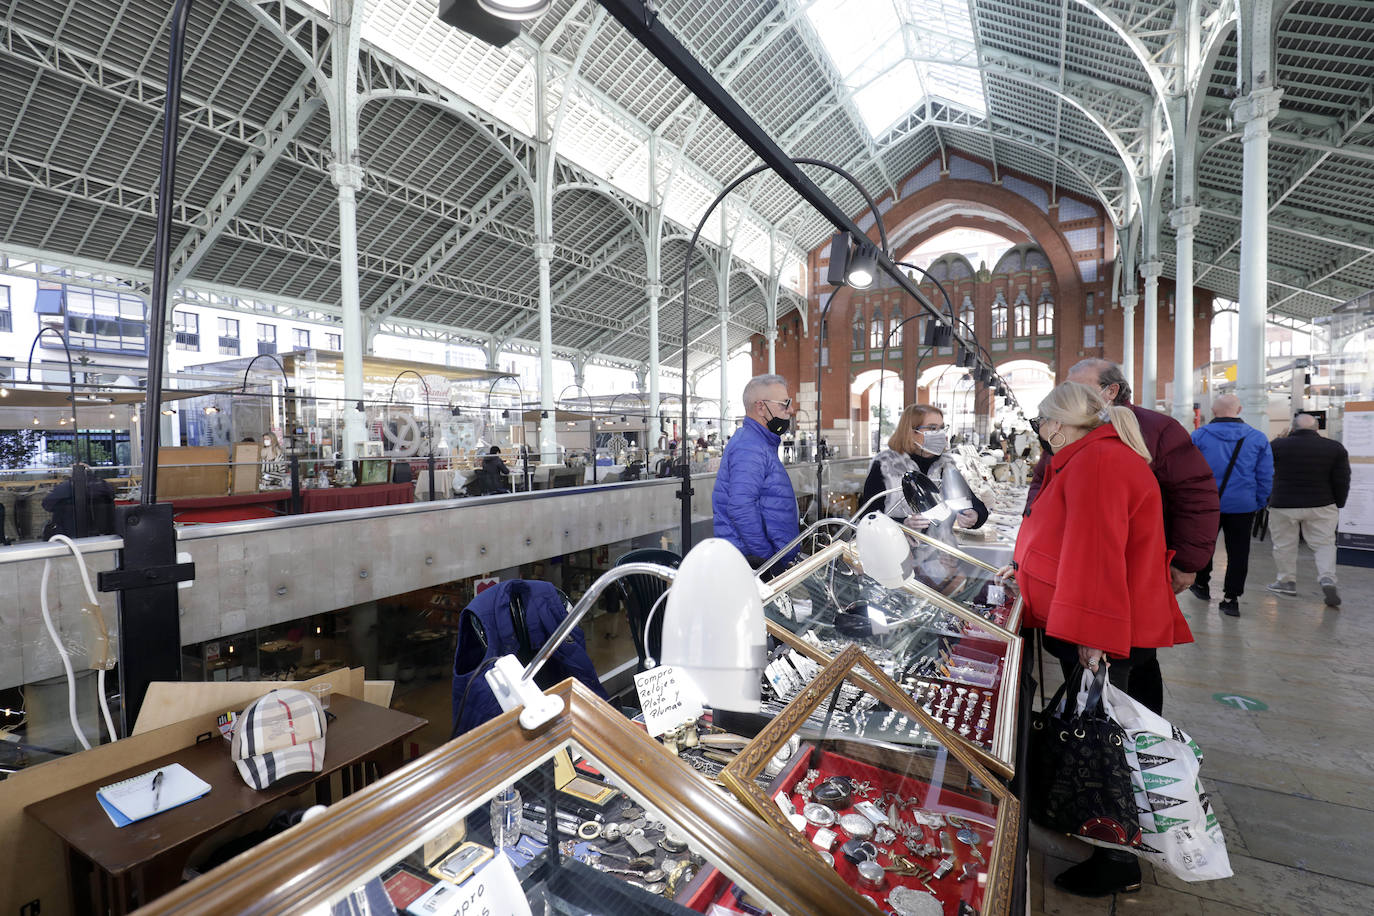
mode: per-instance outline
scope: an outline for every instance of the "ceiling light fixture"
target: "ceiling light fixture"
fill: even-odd
[[[846,283],[856,289],[866,289],[872,285],[876,278],[877,268],[877,254],[876,249],[870,242],[863,242],[849,260],[848,268],[845,275]]]
[[[486,12],[494,16],[504,19],[518,21],[533,19],[545,13],[551,5],[552,0],[477,0],[477,5]]]

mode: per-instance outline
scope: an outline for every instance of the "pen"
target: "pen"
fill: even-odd
[[[160,791],[163,778],[163,770],[158,770],[153,777],[152,786],[154,793],[154,798],[153,811],[158,811],[160,803]]]

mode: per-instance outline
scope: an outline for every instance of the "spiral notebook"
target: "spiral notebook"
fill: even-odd
[[[204,796],[212,787],[181,765],[175,763],[97,790],[97,799],[116,827],[121,827]],[[153,784],[159,771],[163,774],[160,789]]]

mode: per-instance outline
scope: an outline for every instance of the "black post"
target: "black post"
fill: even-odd
[[[289,464],[291,481],[290,514],[294,515],[301,514],[303,510],[300,475],[299,458],[295,451],[293,439],[293,445],[289,459]]]
[[[181,655],[177,582],[194,579],[194,565],[176,565],[176,540],[171,504],[156,504],[158,453],[171,243],[172,218],[185,33],[192,0],[177,0],[171,16],[159,181],[149,324],[147,385],[142,443],[143,472],[139,505],[116,507],[115,532],[124,539],[117,570],[100,575],[101,591],[119,591],[119,676],[123,733],[131,732],[150,682],[157,680],[181,680]]]
[[[431,440],[430,453],[427,459],[427,464],[429,476],[428,499],[432,503],[436,498],[435,482],[436,466],[436,461],[433,453],[432,434],[431,430]]]

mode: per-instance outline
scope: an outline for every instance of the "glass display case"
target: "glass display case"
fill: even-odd
[[[758,815],[844,881],[854,898],[899,916],[1003,916],[1010,913],[1020,809],[1008,789],[979,764],[967,746],[953,740],[855,645],[851,645],[823,668],[721,774],[721,780]],[[920,734],[938,739],[913,745],[897,740],[872,740],[854,725],[862,719],[917,724]],[[787,764],[776,770],[778,755],[786,756]],[[758,778],[776,771],[764,786]]]
[[[1016,718],[1021,660],[1020,637],[987,618],[1001,616],[1003,606],[1010,618],[1019,618],[1019,599],[1004,600],[980,613],[951,596],[987,597],[991,571],[942,547],[926,562],[957,571],[939,583],[950,596],[926,584],[917,558],[917,571],[896,588],[887,588],[864,574],[854,546],[837,541],[796,565],[768,584],[764,607],[770,633],[797,653],[823,665],[854,643],[889,677],[959,740],[967,743],[982,763],[1005,777],[1013,774]]]
[[[1012,633],[1019,631],[1022,602],[1018,591],[1001,586],[995,579],[998,567],[975,555],[968,549],[949,545],[908,527],[900,526],[913,542],[914,574],[919,582],[982,617]],[[1009,563],[1011,555],[1009,551],[1005,557]]]
[[[754,913],[868,916],[870,905],[853,895],[836,871],[817,868],[814,857],[771,828],[646,736],[645,732],[574,681],[566,681],[549,692],[564,699],[564,712],[537,732],[526,732],[517,724],[518,711],[502,715],[169,894],[139,911],[148,914],[402,913],[429,916],[488,914],[631,914]]]

